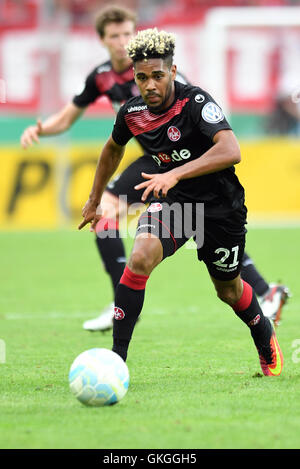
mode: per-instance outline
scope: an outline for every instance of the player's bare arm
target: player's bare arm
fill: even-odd
[[[70,102],[63,108],[59,112],[54,114],[48,118],[42,123],[38,118],[36,125],[30,126],[25,129],[21,137],[21,144],[24,149],[33,144],[34,142],[39,143],[39,136],[47,136],[59,134],[64,132],[68,130],[72,125],[81,115],[84,112],[85,108],[80,108],[74,104]]]
[[[142,176],[148,180],[134,187],[138,190],[146,188],[142,196],[142,201],[146,200],[151,191],[155,197],[161,196],[166,197],[169,190],[177,184],[179,180],[192,178],[222,170],[227,168],[240,162],[241,158],[239,145],[234,134],[231,130],[223,130],[216,133],[213,139],[214,145],[208,151],[198,158],[163,174],[148,174],[142,173]]]
[[[115,143],[111,136],[103,148],[103,149],[98,161],[92,189],[89,198],[82,211],[82,215],[84,219],[78,227],[78,229],[82,229],[87,223],[91,223],[91,229],[94,229],[101,216],[101,207],[98,207],[103,193],[110,179],[116,170],[124,154],[125,149],[126,148]]]
[[[241,161],[241,156],[239,144],[234,134],[231,130],[222,130],[217,132],[213,138],[214,145],[200,157],[172,170],[177,176],[179,180],[192,178],[220,171],[237,164]]]
[[[35,143],[39,143],[39,135],[41,135],[42,129],[42,123],[40,119],[37,119],[37,121],[35,125],[30,126],[26,128],[21,136],[20,143],[21,141],[21,146],[25,149],[30,145],[32,145],[35,141]]]

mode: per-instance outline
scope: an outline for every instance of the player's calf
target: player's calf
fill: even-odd
[[[143,306],[146,284],[150,274],[156,265],[160,262],[162,255],[162,248],[159,240],[148,235],[145,239],[145,236],[137,238],[128,264],[125,268],[122,276],[116,290],[113,326],[113,351],[119,354],[125,361],[127,357],[127,352],[134,328]]]

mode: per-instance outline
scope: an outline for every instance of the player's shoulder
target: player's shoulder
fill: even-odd
[[[202,104],[203,103],[204,104],[212,99],[208,92],[198,86],[193,85],[188,83],[186,84],[178,83],[176,84],[178,93],[180,99],[187,98],[190,103]]]
[[[199,118],[204,121],[208,124],[216,124],[226,120],[223,112],[221,108],[212,97],[208,92],[198,86],[190,85],[191,84],[184,85],[178,84],[177,86],[180,88],[179,93],[179,99],[186,102],[184,109],[193,120],[195,122],[199,122]],[[229,125],[228,123],[225,125]]]
[[[111,71],[112,69],[112,65],[110,60],[107,61],[94,67],[89,73],[87,77],[87,79],[91,80],[94,79],[100,75]]]
[[[100,64],[93,68],[93,69],[90,74],[96,76],[101,75],[104,73],[110,72],[112,69],[112,64],[110,60]]]

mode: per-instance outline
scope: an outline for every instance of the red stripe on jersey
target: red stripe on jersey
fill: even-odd
[[[121,85],[130,81],[134,80],[133,68],[132,67],[122,73],[117,73],[112,69],[106,72],[102,72],[96,76],[96,83],[98,90],[99,88],[100,93],[104,93],[112,88],[116,84]]]
[[[156,115],[152,113],[147,109],[143,111],[133,112],[125,116],[125,120],[128,127],[132,134],[136,136],[142,133],[153,130],[168,122],[175,116],[181,113],[182,110],[186,104],[189,100],[189,98],[186,98],[182,100],[178,99],[174,105],[168,111],[163,114]]]

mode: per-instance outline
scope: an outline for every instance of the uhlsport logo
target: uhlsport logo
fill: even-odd
[[[201,103],[205,101],[205,99],[204,95],[200,94],[198,94],[195,96],[195,100],[197,103]]]
[[[147,109],[147,105],[138,105],[136,106],[132,106],[129,108],[127,110],[128,113],[140,111],[146,110]]]
[[[120,308],[118,307],[114,307],[114,319],[119,320],[120,320],[124,319],[125,315],[124,311]]]
[[[153,203],[148,207],[147,211],[151,213],[153,212],[157,212],[162,210],[162,204],[160,203]]]
[[[174,126],[170,126],[172,127],[169,127],[167,132],[168,136],[171,141],[177,141],[179,140],[181,136],[181,132]]]

